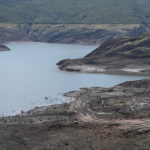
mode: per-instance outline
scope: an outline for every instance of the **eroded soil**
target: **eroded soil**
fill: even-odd
[[[10,149],[19,150],[82,150],[146,150],[150,149],[150,84],[150,80],[141,80],[139,81],[134,81],[126,82],[110,88],[95,87],[89,88],[83,88],[79,91],[72,91],[64,94],[63,96],[67,98],[70,103],[66,103],[61,105],[57,105],[41,107],[38,107],[34,109],[12,117],[4,117],[0,118],[0,145],[2,150]]]

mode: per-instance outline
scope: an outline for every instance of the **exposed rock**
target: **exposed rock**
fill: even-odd
[[[150,32],[141,35],[135,38],[126,38],[128,37],[114,39],[106,42],[104,43],[99,47],[90,53],[85,56],[84,58],[76,59],[66,59],[59,62],[57,64],[61,70],[71,71],[90,72],[104,72],[121,71],[136,72],[149,73],[150,71]]]
[[[150,102],[150,80],[146,80],[132,81],[126,82],[118,85],[111,88],[93,87],[91,88],[83,88],[79,91],[74,91],[66,93],[63,95],[66,97],[75,100],[72,102],[72,109],[77,113],[82,114],[79,119],[87,120],[86,116],[89,114],[89,119],[94,120],[99,118],[103,119],[105,118],[110,119],[117,118],[128,118],[132,117],[137,118],[141,118],[141,114],[143,118],[147,118],[147,114],[149,114]]]
[[[51,106],[37,107],[34,109],[27,112],[24,112],[17,116],[5,117],[0,118],[0,140],[1,150],[11,149],[20,150],[39,150],[43,149],[47,150],[51,149],[60,150],[76,150],[74,149],[83,150],[89,149],[90,150],[102,149],[109,150],[126,150],[137,149],[141,150],[149,148],[150,138],[150,90],[150,80],[141,80],[139,81],[135,81],[125,82],[110,88],[95,87],[89,88],[83,88],[79,91],[72,91],[64,94],[65,97],[75,99],[71,103]]]

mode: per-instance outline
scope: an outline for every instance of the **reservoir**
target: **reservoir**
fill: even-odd
[[[56,63],[63,59],[70,58],[79,58],[83,57],[88,53],[94,50],[98,46],[63,44],[35,43],[27,43],[25,44],[5,44],[12,50],[5,52],[0,52],[0,116],[16,115],[22,111],[26,111],[34,108],[38,106],[42,106],[56,104],[60,104],[66,100],[61,99],[61,93],[68,92],[74,90],[78,90],[82,87],[93,87],[97,86],[106,87],[110,87],[123,82],[126,81],[145,79],[149,79],[150,76],[146,76],[138,74],[128,74],[124,73],[120,74],[100,74],[69,72],[61,71],[57,68]]]

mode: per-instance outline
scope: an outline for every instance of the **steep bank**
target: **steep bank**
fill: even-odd
[[[99,47],[95,50],[88,54],[83,58],[79,59],[66,59],[59,62],[57,64],[61,70],[71,71],[88,72],[106,72],[119,71],[140,72],[149,73],[150,71],[150,32],[147,32],[137,37],[133,38],[124,37],[111,40],[104,43]]]
[[[10,50],[7,46],[3,45],[0,45],[0,51],[9,51]]]
[[[110,150],[122,150],[124,149],[129,150],[133,149],[144,150],[149,147],[150,137],[149,138],[150,130],[150,80],[142,80],[138,81],[132,81],[123,83],[110,88],[95,87],[89,88],[83,88],[79,91],[71,91],[63,95],[69,99],[75,100],[68,104],[58,105],[42,107],[37,108],[13,117],[0,117],[0,125],[1,129],[0,136],[0,144],[2,150],[14,148],[16,150],[43,150],[41,149],[47,150],[51,149],[60,150],[77,150],[97,150],[101,149]]]
[[[94,44],[95,45],[99,45],[108,40],[113,39],[119,37],[127,36],[130,37],[134,37],[139,35],[150,30],[149,26],[144,24],[140,25],[141,24],[29,24],[8,24],[0,23],[0,43],[6,43],[20,41],[20,42],[25,41],[41,42],[54,43],[66,43],[83,44],[90,45]]]

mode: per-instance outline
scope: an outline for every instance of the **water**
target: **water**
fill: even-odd
[[[37,106],[41,106],[45,105],[62,103],[62,100],[60,98],[60,93],[68,92],[73,90],[77,90],[82,87],[93,87],[95,86],[110,87],[125,81],[142,79],[145,78],[150,78],[149,76],[143,76],[123,74],[122,75],[104,74],[91,74],[61,71],[57,68],[56,63],[61,60],[67,58],[79,58],[84,56],[88,53],[95,49],[98,46],[71,45],[73,44],[59,44],[37,43],[28,44],[6,44],[12,51],[4,52],[0,52],[0,111],[0,115],[14,115],[21,112],[21,110],[28,111],[26,110],[32,109]]]

